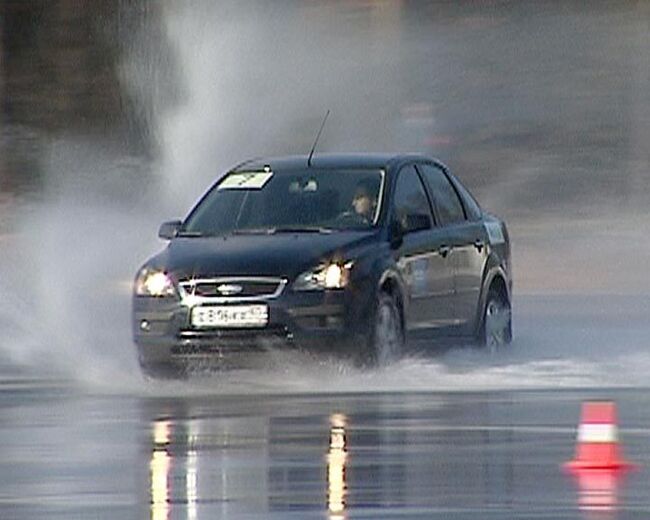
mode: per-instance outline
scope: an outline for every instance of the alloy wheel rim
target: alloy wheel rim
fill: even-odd
[[[485,322],[485,339],[486,347],[492,352],[494,352],[507,343],[507,339],[510,317],[510,311],[509,306],[503,304],[497,300],[491,299],[486,307]]]

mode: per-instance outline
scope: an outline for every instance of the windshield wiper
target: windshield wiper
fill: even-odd
[[[324,233],[328,234],[334,232],[331,228],[315,226],[279,226],[281,227],[257,228],[249,228],[235,229],[231,231],[232,234],[239,235],[259,234],[266,235],[281,233]]]
[[[266,235],[274,233],[275,229],[273,228],[243,228],[241,229],[236,229],[232,230],[232,234],[238,235],[257,234],[266,234]]]
[[[283,226],[279,227],[270,227],[250,228],[234,229],[230,231],[231,234],[236,235],[269,235],[279,233],[314,233],[329,234],[334,232],[334,229],[320,226]],[[186,238],[209,237],[220,236],[224,233],[206,233],[198,231],[179,231],[176,236]]]
[[[281,226],[273,229],[272,233],[321,233],[328,234],[334,231],[330,228],[319,226]]]

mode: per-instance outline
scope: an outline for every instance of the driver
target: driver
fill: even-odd
[[[352,205],[355,214],[359,217],[366,223],[371,223],[373,219],[377,203],[377,182],[370,179],[363,179],[357,183],[352,201]]]

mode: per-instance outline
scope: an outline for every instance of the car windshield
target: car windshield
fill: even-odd
[[[360,230],[369,229],[376,225],[380,210],[380,204],[384,181],[383,171],[376,169],[358,169],[344,170],[334,169],[320,170],[311,168],[297,171],[245,171],[229,173],[208,193],[189,215],[182,227],[179,235],[192,236],[221,235],[235,233],[256,233],[269,234],[287,232],[302,232],[325,233],[341,230]]]

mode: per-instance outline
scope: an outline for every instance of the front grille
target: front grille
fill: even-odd
[[[285,279],[279,278],[253,277],[223,277],[210,279],[195,279],[179,282],[180,287],[184,296],[193,298],[227,302],[267,299],[278,297],[287,283]]]

